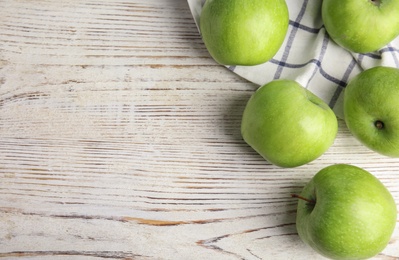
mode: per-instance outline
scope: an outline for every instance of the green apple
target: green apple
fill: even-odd
[[[334,142],[337,132],[337,119],[334,113],[328,105],[322,100],[293,80],[285,80],[281,79],[272,81],[258,89],[248,101],[242,116],[241,129],[242,137],[251,147],[272,164],[283,167],[294,167],[306,164],[314,160],[323,154]]]
[[[321,254],[332,259],[364,259],[369,258],[381,252],[388,244],[395,228],[397,217],[397,209],[396,204],[391,194],[383,184],[373,175],[365,170],[358,167],[346,164],[338,164],[326,167],[317,173],[304,188],[300,195],[292,195],[299,198],[296,221],[297,230],[301,239]]]
[[[399,35],[399,0],[323,0],[322,5],[322,17],[326,30],[330,36],[336,43],[353,52],[360,53],[364,53],[376,51],[390,42]]]
[[[200,29],[203,40],[209,52],[214,59],[221,64],[226,65],[254,65],[266,62],[272,58],[277,53],[283,42],[288,29],[289,19],[288,9],[285,0],[222,0],[207,0],[204,5],[200,15]]]
[[[344,97],[344,116],[347,126],[351,133],[367,147],[383,155],[394,157],[399,157],[399,69],[379,66],[364,71],[360,73],[350,81],[345,90]]]

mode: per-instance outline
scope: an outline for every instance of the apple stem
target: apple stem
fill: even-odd
[[[371,3],[377,6],[380,6],[381,4],[381,0],[370,0]]]
[[[383,129],[384,127],[384,123],[382,121],[378,120],[376,122],[375,120],[375,124],[374,122],[376,128],[379,129]]]
[[[293,198],[297,198],[305,201],[308,202],[308,203],[313,205],[316,204],[316,201],[311,199],[306,198],[302,196],[296,194],[292,194],[291,197]]]

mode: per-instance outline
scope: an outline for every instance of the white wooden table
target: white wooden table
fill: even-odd
[[[322,157],[307,165],[292,169],[284,169],[270,165],[245,144],[240,135],[240,121],[245,104],[257,86],[244,80],[213,61],[201,40],[185,0],[133,0],[127,1],[59,0],[0,0],[0,258],[9,259],[275,259],[323,259],[300,241],[295,228],[296,200],[290,197],[290,193],[298,193],[312,176],[322,168],[335,163],[350,163],[371,171],[387,186],[399,205],[399,160],[378,155],[359,144],[349,133],[343,121],[339,121],[339,132],[335,143]],[[399,224],[390,243],[376,259],[399,259]]]

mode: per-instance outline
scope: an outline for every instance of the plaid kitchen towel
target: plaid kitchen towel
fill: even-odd
[[[344,89],[348,82],[352,78],[363,70],[377,66],[386,66],[399,68],[399,37],[378,51],[372,53],[362,54],[352,53],[340,47],[331,40],[325,30],[321,16],[321,0],[286,0],[289,11],[289,28],[283,44],[274,58],[267,62],[256,66],[228,66],[230,70],[251,82],[262,85],[275,79],[293,79],[321,98],[332,107],[338,117],[343,118],[342,99]],[[199,19],[204,0],[187,0],[194,19],[199,29]]]

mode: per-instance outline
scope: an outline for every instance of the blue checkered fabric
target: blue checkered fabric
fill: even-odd
[[[321,16],[321,0],[286,0],[289,10],[290,21],[288,31],[284,42],[277,54],[268,62],[254,66],[232,66],[228,67],[231,71],[256,84],[262,85],[276,79],[293,79],[322,99],[331,106],[338,117],[343,117],[342,104],[343,92],[350,79],[365,69],[377,66],[399,67],[399,36],[386,46],[375,52],[363,54],[352,53],[339,46],[331,40],[325,30]],[[198,28],[201,9],[205,0],[187,0]]]

